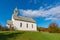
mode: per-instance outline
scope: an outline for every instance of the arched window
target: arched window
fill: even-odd
[[[20,27],[22,27],[22,23],[20,23]]]

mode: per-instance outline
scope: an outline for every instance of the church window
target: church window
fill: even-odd
[[[20,23],[20,27],[22,27],[22,23]]]
[[[15,10],[16,13],[19,11]]]
[[[33,29],[33,25],[32,23],[32,27]]]
[[[28,25],[27,23],[27,27],[28,29]]]

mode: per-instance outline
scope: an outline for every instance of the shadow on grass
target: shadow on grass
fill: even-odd
[[[17,33],[12,33],[8,34],[0,33],[0,40],[7,40],[9,38],[13,38],[17,36],[19,33],[20,37],[24,32],[15,32]]]

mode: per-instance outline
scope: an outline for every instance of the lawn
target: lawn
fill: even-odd
[[[56,34],[52,33],[40,32],[31,32],[19,31],[0,31],[0,40],[60,40],[60,34],[54,33]]]

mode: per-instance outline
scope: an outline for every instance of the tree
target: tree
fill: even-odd
[[[57,24],[55,23],[51,23],[49,26],[49,32],[52,33],[58,33],[59,32],[59,28]]]
[[[0,30],[4,29],[3,28],[3,27],[0,23]]]
[[[45,31],[45,28],[41,27],[38,27],[37,30],[42,32]]]

